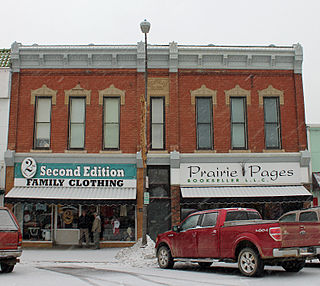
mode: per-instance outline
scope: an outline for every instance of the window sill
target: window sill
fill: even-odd
[[[281,153],[286,151],[283,149],[265,149],[261,152],[266,153]]]
[[[100,150],[99,153],[102,154],[120,154],[123,152],[120,150]]]
[[[146,153],[153,154],[168,154],[169,153],[168,150],[148,150],[148,152]]]
[[[52,150],[50,149],[32,149],[31,148],[30,153],[52,153]]]
[[[229,150],[229,153],[251,153],[251,150],[250,149],[246,150],[237,149],[235,150]]]
[[[83,153],[81,154],[87,153],[87,150],[65,150],[64,153]]]
[[[214,150],[208,150],[210,149],[206,150],[194,150],[194,153],[215,153],[218,151]]]

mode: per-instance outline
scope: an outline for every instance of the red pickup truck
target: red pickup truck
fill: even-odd
[[[196,212],[190,215],[178,226],[173,227],[173,230],[158,235],[155,246],[159,266],[162,268],[172,268],[175,261],[187,261],[196,262],[203,267],[209,266],[216,260],[227,262],[238,262],[238,266],[242,274],[246,276],[262,276],[265,265],[281,265],[286,271],[293,272],[298,272],[304,267],[306,258],[313,258],[320,254],[320,226],[319,222],[312,222],[313,226],[311,231],[306,231],[305,226],[300,222],[298,228],[292,227],[288,227],[286,222],[262,220],[260,215],[255,209],[235,208],[225,208]]]
[[[22,253],[22,236],[20,228],[18,223],[15,217],[10,210],[4,207],[0,207],[0,259],[1,271],[4,273],[8,273],[13,271],[15,264],[19,261],[18,257],[20,257]]]

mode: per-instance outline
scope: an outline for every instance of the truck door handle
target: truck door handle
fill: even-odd
[[[217,233],[216,229],[215,231],[214,229],[212,232],[212,235],[216,235]]]
[[[301,230],[300,233],[301,235],[305,235],[306,233],[306,231],[305,230]]]

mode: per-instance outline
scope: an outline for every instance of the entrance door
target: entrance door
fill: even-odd
[[[151,199],[149,204],[148,207],[148,235],[155,241],[158,234],[166,231],[170,229],[171,227],[171,211],[170,200],[166,199]]]

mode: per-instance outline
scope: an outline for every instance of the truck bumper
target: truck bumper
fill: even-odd
[[[314,246],[310,247],[303,247],[291,248],[273,249],[273,256],[276,257],[311,257],[316,256],[320,254],[320,246]]]
[[[0,259],[9,258],[15,258],[20,257],[22,253],[22,249],[20,248],[12,250],[6,250],[0,249]]]

